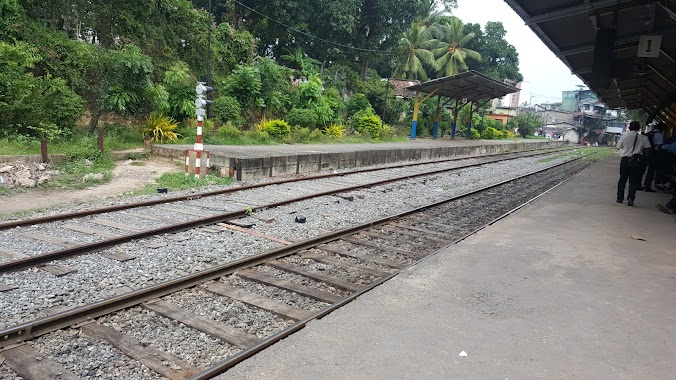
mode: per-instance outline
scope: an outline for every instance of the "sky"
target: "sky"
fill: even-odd
[[[520,71],[524,77],[524,81],[519,103],[530,102],[532,96],[532,104],[550,103],[561,101],[562,91],[575,90],[577,85],[583,84],[577,77],[571,74],[569,69],[559,60],[524,22],[503,0],[457,0],[458,8],[451,12],[465,23],[477,23],[484,27],[488,21],[501,21],[507,31],[506,40],[518,50],[520,62]]]

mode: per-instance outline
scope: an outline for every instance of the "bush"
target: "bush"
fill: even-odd
[[[310,133],[309,138],[312,141],[320,140],[323,136],[322,130],[316,129]]]
[[[303,128],[295,128],[293,132],[293,139],[295,142],[302,143],[308,143],[310,140],[310,135],[312,131],[311,129],[306,127],[301,127]]]
[[[471,134],[470,139],[475,140],[475,139],[479,139],[481,138],[480,134],[476,129],[472,128],[470,134]]]
[[[484,130],[481,134],[481,138],[489,140],[500,139],[503,137],[502,133],[496,129],[492,127],[488,127],[484,129]]]
[[[353,130],[357,130],[357,128],[356,124],[358,120],[366,116],[376,116],[375,112],[372,107],[368,107],[355,113],[350,119],[350,126]]]
[[[394,137],[396,133],[395,129],[391,127],[391,126],[387,124],[383,124],[383,126],[380,135],[381,138],[387,138]]]
[[[332,125],[326,128],[324,132],[326,135],[335,138],[342,138],[344,134],[344,128],[342,125],[332,124]]]
[[[244,120],[241,116],[241,107],[237,99],[231,96],[221,96],[215,100],[211,106],[214,118],[221,123],[230,123],[236,127],[240,127],[244,124]]]
[[[271,137],[275,139],[280,140],[287,137],[291,134],[291,128],[288,123],[283,120],[279,120],[277,119],[273,120],[269,120],[263,119],[257,127],[259,131],[267,133]]]
[[[319,125],[318,116],[314,110],[303,108],[295,108],[283,119],[291,125],[296,126],[303,128],[316,129]]]
[[[366,96],[361,93],[356,94],[347,101],[346,107],[346,112],[348,117],[352,117],[358,112],[368,108],[372,108],[370,103]]]
[[[239,129],[235,126],[229,123],[227,123],[219,128],[217,132],[217,135],[222,138],[229,139],[233,139],[239,137],[241,133]]]
[[[375,139],[380,137],[381,132],[383,128],[382,120],[378,116],[374,115],[367,115],[356,119],[355,124],[355,130],[362,134],[367,134]]]

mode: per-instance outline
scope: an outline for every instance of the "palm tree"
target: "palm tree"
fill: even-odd
[[[430,49],[436,46],[439,42],[431,36],[431,31],[437,26],[426,26],[418,22],[414,22],[408,31],[404,32],[402,37],[398,45],[402,52],[403,59],[394,71],[394,77],[406,79],[418,79],[427,80],[428,76],[423,64],[427,64],[435,70],[438,70],[434,55]]]
[[[435,57],[438,57],[436,62],[438,66],[438,75],[451,76],[468,70],[469,68],[466,61],[467,57],[476,61],[481,61],[481,55],[477,52],[473,50],[465,48],[466,44],[475,37],[474,33],[470,33],[466,35],[463,34],[464,24],[460,19],[452,15],[445,24],[441,25],[440,31],[443,33],[440,38],[441,42],[440,47],[433,50]]]

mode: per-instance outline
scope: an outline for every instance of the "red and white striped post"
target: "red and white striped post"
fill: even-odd
[[[186,175],[189,175],[191,171],[191,163],[190,156],[191,152],[195,152],[195,161],[194,170],[195,178],[204,178],[208,173],[209,162],[210,154],[204,150],[202,135],[203,132],[204,120],[206,113],[205,107],[212,102],[206,99],[206,94],[212,90],[212,88],[204,84],[204,82],[199,82],[196,89],[197,98],[195,102],[196,107],[197,125],[197,129],[196,142],[193,150],[186,150]],[[203,153],[206,153],[206,164],[204,174],[201,171]]]

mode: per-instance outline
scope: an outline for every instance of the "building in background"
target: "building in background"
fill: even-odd
[[[490,118],[502,122],[505,126],[508,121],[514,117],[516,117],[518,113],[518,109],[510,107],[497,106],[492,108],[486,116]]]
[[[519,91],[514,93],[510,94],[510,103],[509,108],[511,108],[515,109],[519,107],[519,104],[521,91]],[[522,82],[520,82],[516,84],[516,88],[521,89],[522,87]]]

